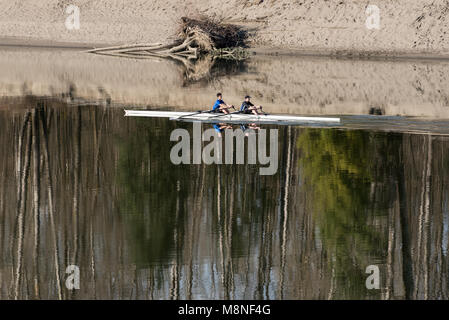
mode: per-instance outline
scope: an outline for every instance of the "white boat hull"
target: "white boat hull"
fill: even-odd
[[[231,114],[225,115],[214,113],[202,113],[184,112],[162,111],[134,110],[125,110],[125,116],[140,117],[158,117],[169,118],[175,120],[204,121],[209,122],[233,122],[237,123],[246,122],[265,123],[282,122],[305,123],[321,123],[340,124],[340,118],[324,117],[297,116],[287,115],[278,115],[274,114],[264,115],[238,114]]]

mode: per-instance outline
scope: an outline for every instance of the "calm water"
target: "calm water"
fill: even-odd
[[[267,177],[259,174],[260,165],[175,165],[170,161],[171,133],[176,128],[192,129],[192,123],[179,123],[163,119],[124,118],[121,108],[90,106],[68,106],[57,101],[26,98],[10,110],[0,110],[1,143],[0,180],[0,298],[129,299],[386,299],[447,299],[449,294],[448,282],[449,190],[449,140],[446,136],[361,130],[265,126],[266,129],[278,129],[278,173]],[[65,286],[68,265],[77,265],[80,269],[80,290],[68,290]],[[380,271],[380,289],[368,290],[365,285],[368,265],[377,265]]]

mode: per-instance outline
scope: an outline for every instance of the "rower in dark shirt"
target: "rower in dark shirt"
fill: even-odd
[[[261,128],[255,123],[247,123],[245,124],[240,124],[240,129],[244,132],[247,137],[249,133],[248,130],[258,130]]]
[[[250,101],[251,97],[247,95],[241,106],[240,111],[245,114],[259,114],[259,110],[262,111],[262,106],[256,106]]]

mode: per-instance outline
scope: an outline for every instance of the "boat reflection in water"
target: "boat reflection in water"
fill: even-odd
[[[191,299],[195,298],[224,299],[405,299],[448,299],[449,179],[449,140],[432,129],[425,134],[364,129],[343,129],[267,125],[279,131],[279,167],[276,174],[264,176],[257,173],[261,165],[173,164],[170,160],[170,135],[177,127],[192,131],[192,124],[159,118],[124,118],[121,108],[68,105],[53,100],[30,98],[15,101],[11,108],[0,108],[1,143],[0,180],[0,298],[85,299]],[[80,290],[70,290],[65,287],[66,269],[70,264],[80,267]],[[376,265],[380,271],[380,289],[366,289],[366,267]]]
[[[226,130],[231,129],[231,130],[240,129],[247,136],[250,134],[251,130],[260,130],[260,126],[259,126],[255,123],[243,123],[239,124],[219,123],[212,123],[212,127],[218,132],[219,137],[222,137],[222,133]]]

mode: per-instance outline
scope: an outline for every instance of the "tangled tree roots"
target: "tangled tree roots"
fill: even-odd
[[[152,43],[135,44],[93,49],[87,52],[98,54],[120,57],[144,59],[171,58],[183,64],[185,68],[185,77],[190,81],[198,81],[199,79],[206,78],[217,58],[233,60],[242,60],[246,59],[248,55],[244,48],[244,42],[246,38],[246,33],[236,26],[217,23],[206,19],[196,20],[183,17],[178,40],[170,44]]]
[[[240,60],[247,57],[243,48],[246,37],[246,33],[236,26],[223,24],[206,19],[196,20],[183,17],[181,26],[180,39],[171,44],[164,45],[159,43],[126,45],[120,46],[94,49],[87,51],[92,53],[122,57],[138,58],[142,59],[159,57],[164,58],[172,58],[186,63],[190,60],[196,60],[203,55],[210,54],[214,57],[221,57]]]
[[[184,17],[180,19],[182,20],[181,36],[185,38],[192,37],[197,37],[198,41],[198,45],[206,50],[228,48],[243,47],[245,44],[245,40],[247,36],[247,33],[237,26],[228,24],[224,24],[207,19],[197,20]]]

